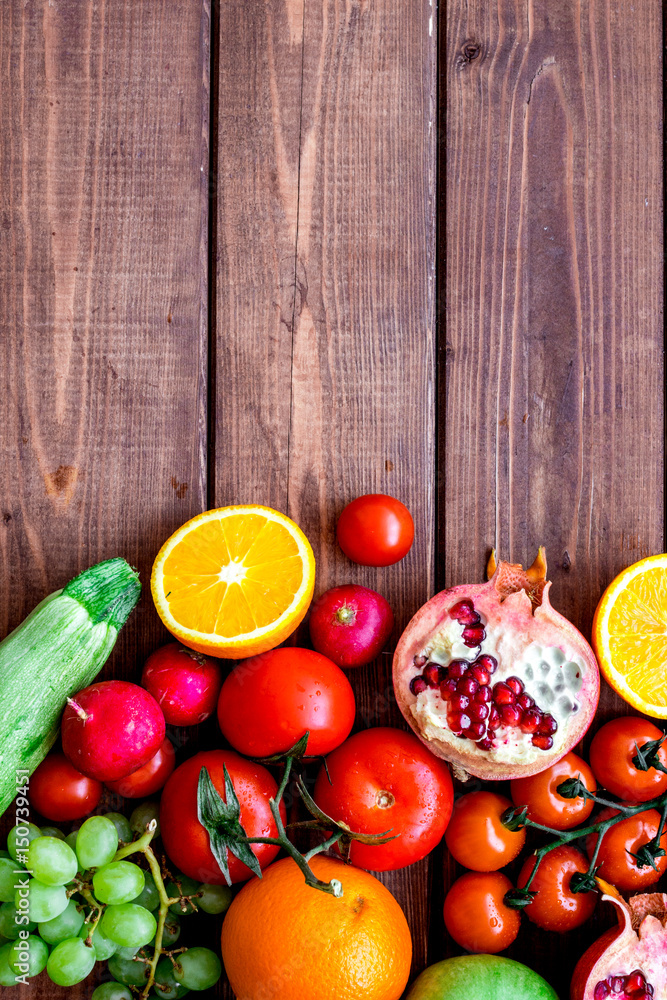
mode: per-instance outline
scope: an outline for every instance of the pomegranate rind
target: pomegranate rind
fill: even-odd
[[[501,562],[491,580],[484,584],[463,585],[446,589],[435,596],[417,611],[400,638],[393,660],[394,695],[404,717],[415,733],[435,755],[450,762],[457,776],[464,779],[471,775],[487,780],[506,780],[539,773],[558,761],[581,740],[591,723],[596,710],[599,697],[599,671],[594,652],[584,637],[574,625],[552,608],[549,598],[550,582],[537,581],[519,566]],[[492,751],[480,752],[470,740],[459,740],[447,731],[442,738],[423,729],[413,712],[418,697],[410,691],[410,681],[414,673],[414,658],[422,652],[429,642],[450,619],[449,609],[464,598],[470,599],[482,618],[486,628],[506,635],[508,648],[515,642],[525,647],[532,641],[545,645],[574,650],[585,667],[579,699],[580,710],[569,718],[551,750],[536,750],[529,758],[518,761],[499,760]]]
[[[607,931],[586,951],[577,964],[571,981],[570,1000],[594,1000],[595,985],[613,975],[626,975],[635,970],[640,970],[653,987],[655,1000],[667,996],[667,893],[646,893],[633,896],[627,902],[617,894],[603,894],[602,900],[613,904],[617,909],[618,926]]]

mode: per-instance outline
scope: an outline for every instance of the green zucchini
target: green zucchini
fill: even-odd
[[[2,723],[0,734],[0,815],[5,811],[17,793],[17,771],[32,773],[45,756],[57,738],[61,717],[67,698],[92,682],[105,663],[115,643],[118,633],[138,600],[141,588],[137,574],[123,558],[115,558],[94,565],[69,582],[63,590],[55,592],[42,601],[21,624],[0,643],[0,716]]]

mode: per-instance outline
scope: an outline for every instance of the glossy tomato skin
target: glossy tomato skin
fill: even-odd
[[[373,871],[395,870],[422,859],[439,843],[449,820],[453,799],[453,785],[447,765],[431,754],[415,736],[394,728],[378,727],[355,734],[327,757],[330,783],[323,766],[319,773],[314,790],[315,801],[331,818],[344,821],[353,831],[376,834],[390,830],[399,837],[382,845],[366,845],[356,842],[351,845],[351,860],[354,865]]]
[[[619,717],[608,722],[593,736],[589,756],[591,766],[600,784],[614,795],[629,802],[643,802],[663,794],[667,788],[667,775],[653,768],[643,771],[636,768],[631,761],[637,752],[635,744],[639,747],[648,742],[660,739],[663,735],[662,731],[650,721],[639,717]],[[667,746],[663,745],[659,752],[659,759],[667,768]]]
[[[154,794],[162,788],[175,767],[175,751],[170,739],[166,736],[156,755],[147,764],[126,776],[115,781],[106,781],[106,786],[111,790],[127,798],[135,798],[146,797]]]
[[[499,872],[468,872],[454,882],[445,899],[444,908],[444,919],[446,928],[451,937],[462,947],[469,951],[477,953],[495,954],[507,948],[516,938],[520,925],[520,911],[505,906],[504,895],[514,887],[506,875]]]
[[[218,719],[223,735],[236,750],[248,756],[261,758],[289,750],[308,730],[310,734],[307,749],[308,756],[326,755],[342,743],[351,732],[355,713],[355,699],[350,683],[341,669],[325,656],[310,650],[294,647],[281,647],[242,661],[226,678],[221,691],[218,706]]]
[[[544,771],[531,776],[512,780],[510,784],[512,799],[517,807],[528,806],[527,817],[533,821],[557,830],[568,830],[582,824],[591,814],[594,803],[581,797],[574,799],[566,799],[558,794],[557,787],[567,779],[580,776],[586,788],[594,794],[598,788],[592,770],[584,760],[571,751],[559,761]]]
[[[657,835],[661,816],[657,810],[648,810],[642,813],[624,819],[608,829],[604,835],[597,859],[599,867],[598,876],[624,891],[637,891],[654,885],[667,870],[667,855],[655,859],[656,870],[651,866],[638,867],[635,859],[631,856]],[[591,834],[586,840],[586,851],[591,858],[596,846],[597,834]],[[600,822],[618,813],[612,809],[603,809],[597,818]],[[660,845],[667,852],[667,828],[661,836]]]
[[[375,566],[388,566],[400,561],[411,548],[414,537],[414,523],[409,511],[399,500],[385,494],[369,494],[357,498],[347,505],[341,513],[337,526],[337,540],[342,550],[352,561],[362,565]]]
[[[50,753],[38,766],[30,778],[29,797],[31,805],[45,818],[56,821],[64,821],[82,818],[95,809],[99,803],[103,789],[102,783],[94,778],[90,778],[77,771],[62,753]]]
[[[525,913],[532,922],[544,929],[559,932],[569,931],[583,924],[592,914],[596,904],[597,894],[593,892],[574,893],[570,888],[570,881],[574,872],[587,873],[588,861],[584,854],[572,845],[566,844],[554,849],[545,855],[529,888],[538,893],[531,903],[525,907]],[[535,855],[531,855],[525,860],[516,885],[523,889],[535,865]]]
[[[168,857],[183,873],[198,881],[215,884],[225,884],[225,879],[210,848],[208,832],[199,821],[197,813],[197,789],[200,771],[205,766],[216,789],[225,801],[224,767],[226,766],[240,804],[240,821],[248,836],[277,836],[277,831],[269,806],[269,799],[276,794],[277,786],[269,771],[260,765],[244,759],[232,751],[224,750],[202,751],[179,766],[170,777],[162,793],[160,808],[161,837]],[[228,859],[231,882],[246,881],[252,874],[249,868],[230,853]],[[252,846],[262,868],[266,867],[276,856],[278,848],[272,845],[258,844]],[[281,815],[285,820],[285,808],[281,800],[280,809]]]
[[[456,801],[450,822],[445,834],[446,844],[451,855],[464,867],[480,872],[496,871],[508,864],[518,855],[525,843],[526,830],[510,831],[500,821],[502,814],[513,805],[508,798],[488,791],[477,791],[463,795]]]
[[[222,681],[222,671],[219,663],[215,660],[186,647],[177,642],[169,643],[153,652],[146,661],[142,675],[142,684],[154,697],[162,709],[167,723],[179,726],[189,726],[203,722],[215,712]]]

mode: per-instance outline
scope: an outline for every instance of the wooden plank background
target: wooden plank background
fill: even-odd
[[[547,544],[555,604],[586,632],[601,590],[621,567],[664,547],[662,104],[662,11],[658,0],[612,3],[608,0],[446,0],[438,16],[433,0],[229,0],[210,9],[209,1],[5,0],[0,11],[0,431],[3,468],[0,537],[0,636],[10,630],[42,596],[90,563],[118,552],[140,568],[145,582],[157,547],[176,526],[208,505],[262,501],[290,513],[311,537],[318,563],[317,594],[339,582],[358,581],[384,592],[396,612],[396,634],[436,587],[482,578],[488,551],[530,562],[539,543]],[[384,571],[353,566],[336,549],[332,527],[345,502],[367,491],[389,492],[406,502],[416,519],[416,544],[404,563]],[[447,943],[441,913],[445,889],[459,872],[440,849],[418,866],[381,877],[405,907],[415,942],[414,970],[458,950]],[[566,996],[571,967],[605,920],[597,917],[581,931],[561,938],[537,932],[526,920],[511,956],[526,957]],[[402,724],[391,696],[389,649],[378,662],[351,674],[358,703],[357,726]],[[146,594],[106,670],[131,678],[164,634]],[[43,978],[16,997],[87,997],[91,986],[59,991]],[[600,717],[626,709],[606,691]],[[200,736],[213,745],[219,738],[211,723]],[[231,996],[223,983],[209,995]]]

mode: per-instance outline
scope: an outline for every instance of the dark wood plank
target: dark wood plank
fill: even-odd
[[[146,588],[156,550],[171,530],[205,506],[209,16],[208,0],[161,0],[157,3],[9,0],[0,6],[0,423],[2,442],[2,522],[0,526],[0,634],[4,635],[42,598],[89,564],[119,553],[139,568]],[[115,675],[134,678],[145,654],[163,639],[147,588],[139,608],[119,642],[110,667]],[[39,984],[16,990],[16,997],[90,996],[90,984],[66,991],[40,979]]]
[[[441,457],[446,466],[446,488],[440,508],[446,583],[482,579],[489,548],[515,561],[531,562],[540,543],[547,545],[555,606],[587,633],[600,592],[622,567],[663,548],[663,281],[661,4],[655,0],[634,4],[534,0],[529,4],[450,1],[447,5],[446,74],[447,98],[447,167],[446,386]],[[524,929],[511,954],[527,959],[566,996],[572,966],[599,926],[596,918],[579,932],[563,938]],[[600,718],[628,710],[607,688],[603,693]]]

